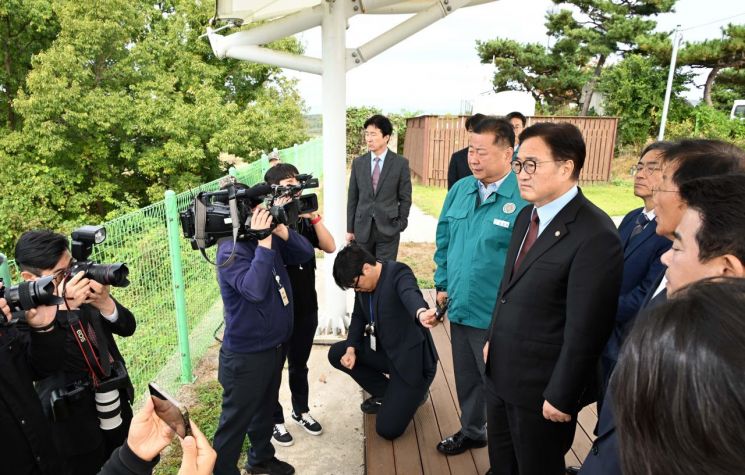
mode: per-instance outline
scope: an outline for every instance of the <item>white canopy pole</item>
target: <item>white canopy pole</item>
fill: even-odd
[[[323,2],[322,41],[322,58],[323,64],[322,87],[323,137],[323,159],[324,217],[326,225],[334,238],[338,248],[345,243],[346,235],[346,102],[346,16],[344,0],[333,2]],[[321,333],[328,331],[337,332],[345,329],[346,303],[345,293],[336,286],[331,272],[336,253],[325,257],[324,287],[325,297],[325,305],[319,314],[319,329]]]
[[[667,84],[660,127],[658,137],[658,141],[664,140],[665,130],[668,112],[676,65],[678,48],[682,41],[682,36],[680,33],[680,25],[677,25],[672,38],[672,51]]]
[[[346,68],[351,69],[369,60],[405,39],[458,9],[469,4],[469,0],[439,0],[434,2],[426,8],[400,24],[352,51]]]
[[[322,61],[317,58],[284,52],[253,45],[237,45],[225,50],[227,56],[231,58],[265,64],[321,75],[322,73]],[[214,48],[214,45],[221,42],[224,38],[215,34],[207,34]]]

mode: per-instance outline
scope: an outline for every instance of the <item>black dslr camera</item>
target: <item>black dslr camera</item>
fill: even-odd
[[[297,175],[298,185],[288,186],[270,185],[261,183],[249,188],[244,185],[231,181],[221,190],[213,192],[201,192],[195,197],[191,206],[179,215],[184,237],[190,240],[192,249],[201,251],[206,258],[204,250],[216,244],[220,239],[232,237],[234,241],[245,239],[260,240],[266,238],[279,223],[295,227],[301,214],[309,213],[318,210],[318,200],[315,194],[300,195],[305,188],[318,188],[318,180],[307,174]],[[250,224],[254,208],[262,203],[273,217],[271,228],[259,230],[251,229]],[[280,197],[289,197],[291,201],[283,205],[275,204]]]
[[[63,303],[63,299],[55,295],[54,276],[47,276],[34,281],[22,282],[15,286],[0,288],[0,298],[5,298],[10,308],[11,312],[15,312],[27,310],[43,305],[58,305]],[[18,317],[7,323],[5,318],[0,317],[3,326],[18,322]]]
[[[95,226],[87,225],[74,230],[71,234],[71,252],[73,259],[71,267],[68,273],[68,279],[81,271],[85,272],[85,277],[105,285],[109,285],[117,287],[125,287],[129,285],[128,275],[129,271],[125,263],[99,264],[88,259],[93,249],[94,244],[101,244],[106,238],[106,232],[104,226]]]

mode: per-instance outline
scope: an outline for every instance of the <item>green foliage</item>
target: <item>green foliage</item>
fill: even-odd
[[[711,68],[703,92],[704,101],[709,105],[714,105],[712,98],[712,89],[718,77],[722,72],[727,71],[723,86],[737,84],[739,91],[743,90],[743,77],[740,71],[745,65],[745,25],[736,25],[730,24],[722,29],[722,38],[707,40],[696,43],[689,43],[679,52],[679,64],[689,66],[695,69]],[[719,90],[720,96],[723,91]],[[718,105],[722,107],[721,101]]]
[[[364,131],[363,127],[366,120],[373,115],[382,113],[381,109],[365,106],[360,107],[348,107],[346,113],[346,136],[347,140],[346,149],[347,163],[351,162],[353,159],[367,151],[364,136]]]
[[[666,134],[669,139],[698,138],[717,139],[731,142],[740,147],[745,147],[745,121],[729,119],[729,112],[724,112],[704,104],[700,104],[693,109],[689,117],[669,124],[666,129]]]
[[[668,73],[666,68],[658,66],[654,60],[637,55],[629,55],[622,61],[604,71],[598,84],[598,90],[604,94],[605,100],[604,104],[606,113],[620,117],[618,134],[620,145],[632,144],[640,148],[650,136],[655,135],[660,123]],[[676,96],[673,100],[669,114],[671,121],[684,116],[688,105]],[[674,83],[674,92],[681,92],[689,79],[688,75],[677,74]]]
[[[590,75],[586,67],[587,57],[578,50],[578,45],[570,40],[557,41],[551,49],[539,44],[521,44],[513,40],[505,39],[498,39],[487,41],[477,41],[477,52],[483,64],[494,63],[496,69],[493,81],[495,91],[506,90],[528,91],[540,105],[548,112],[569,104],[578,104],[582,86]]]
[[[0,49],[3,59],[4,67],[0,68],[0,136],[3,136],[3,127],[13,131],[18,128],[18,119],[12,105],[19,92],[25,87],[26,76],[31,67],[32,57],[49,46],[59,32],[59,23],[52,10],[52,0],[3,0],[0,4],[0,36],[3,40],[0,45]]]
[[[43,43],[49,29],[41,29],[37,42],[40,46],[25,77],[25,85],[13,102],[13,109],[22,120],[22,128],[0,128],[0,179],[5,185],[4,199],[0,205],[0,246],[7,249],[19,233],[32,226],[66,230],[83,222],[101,222],[160,199],[166,189],[186,189],[224,174],[226,166],[217,159],[222,151],[255,160],[264,149],[281,148],[306,140],[302,106],[293,82],[281,76],[278,68],[235,60],[217,60],[206,41],[199,38],[214,10],[210,3],[176,0],[155,3],[142,0],[109,0],[103,9],[97,0],[57,0],[46,5],[59,25],[51,44]],[[297,53],[302,48],[292,38],[268,46]],[[41,0],[26,3],[40,4],[37,18],[45,13]]]
[[[745,69],[724,68],[718,74],[711,91],[712,105],[716,108],[729,114],[735,100],[745,99]]]
[[[547,34],[553,40],[551,48],[538,44],[522,44],[504,38],[485,42],[477,41],[477,50],[483,64],[495,63],[496,68],[494,83],[495,90],[518,90],[530,92],[544,111],[553,111],[579,102],[583,86],[590,81],[589,88],[593,88],[593,81],[598,78],[607,59],[614,54],[626,55],[637,50],[639,41],[651,35],[657,23],[649,17],[672,10],[675,0],[552,0],[557,6],[570,8],[547,12],[546,17]]]

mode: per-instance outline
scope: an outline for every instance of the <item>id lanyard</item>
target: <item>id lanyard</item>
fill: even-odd
[[[370,347],[372,351],[376,351],[376,338],[375,323],[372,303],[373,297],[372,292],[369,296],[369,306],[370,320],[371,322],[366,329],[366,330],[370,337]]]
[[[282,284],[279,276],[274,268],[272,268],[272,272],[275,279],[280,297],[283,304],[285,306],[289,305],[289,299],[286,292],[285,288]]]

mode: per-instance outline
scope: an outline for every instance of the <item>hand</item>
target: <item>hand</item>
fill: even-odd
[[[299,217],[301,218],[314,219],[319,216],[318,213],[314,212],[310,212],[312,213],[308,213],[300,214]]]
[[[440,323],[437,319],[435,314],[436,310],[434,309],[427,309],[419,313],[419,321],[423,327],[431,329],[435,327]]]
[[[355,234],[353,233],[347,233],[346,236],[346,242],[348,243],[355,240]]]
[[[545,399],[543,406],[543,417],[553,422],[571,422],[571,416],[562,412],[557,409],[546,400]]]
[[[273,204],[276,206],[283,206],[291,202],[292,201],[292,197],[288,196],[282,196],[276,199],[275,199]]]
[[[38,307],[31,309],[26,312],[26,319],[29,326],[33,328],[41,328],[49,325],[55,319],[57,311],[57,306],[38,306]]]
[[[445,291],[438,291],[436,295],[436,301],[438,305],[444,305],[448,297],[448,293]]]
[[[181,466],[177,475],[207,475],[212,474],[216,459],[216,452],[210,445],[207,439],[192,420],[190,422],[191,429],[193,436],[188,436],[180,440],[183,452]]]
[[[6,299],[2,298],[0,298],[0,310],[4,314],[7,321],[9,322],[12,318],[12,314],[9,306],[7,303]],[[2,283],[0,283],[0,288],[2,288]]]
[[[488,358],[489,350],[490,343],[487,341],[484,346],[483,351],[483,355],[485,365],[486,363]]]
[[[84,302],[92,305],[99,310],[102,315],[112,315],[116,308],[115,302],[110,296],[110,286],[102,284],[94,280],[90,280],[89,285],[90,294],[88,299]]]
[[[65,302],[61,306],[63,309],[70,310],[78,309],[81,305],[87,301],[90,295],[90,279],[84,277],[85,273],[81,270],[67,282],[63,281],[58,288],[58,294],[64,298]]]
[[[175,434],[173,430],[161,419],[155,413],[152,397],[147,396],[142,408],[133,418],[130,426],[126,443],[135,455],[141,459],[147,461],[153,460],[164,448],[170,444]]]
[[[286,225],[282,224],[278,224],[272,232],[272,233],[285,241],[289,240],[289,231]]]
[[[345,354],[341,357],[340,361],[343,366],[348,369],[351,370],[354,368],[356,360],[356,355],[354,347],[348,347]]]
[[[252,215],[250,226],[252,230],[259,230],[270,229],[272,222],[272,217],[268,210],[262,207],[256,207]],[[267,248],[271,248],[272,238],[272,233],[264,239],[258,241],[258,245]]]

